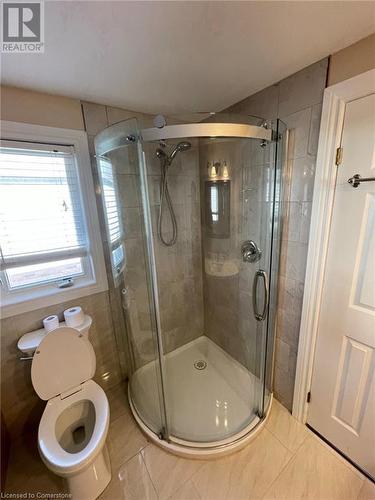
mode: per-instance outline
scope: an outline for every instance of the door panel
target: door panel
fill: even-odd
[[[357,188],[350,185],[347,180],[355,174],[359,174],[364,178],[375,177],[375,96],[371,95],[349,103],[346,109],[343,133],[343,162],[338,168],[335,197],[326,265],[313,374],[308,419],[309,424],[369,474],[375,477],[375,389],[374,384],[375,342],[375,182],[362,182]]]

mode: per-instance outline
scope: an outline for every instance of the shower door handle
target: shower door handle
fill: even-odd
[[[268,277],[266,271],[262,270],[258,270],[255,274],[253,284],[253,295],[252,299],[253,303],[253,308],[254,316],[257,321],[263,321],[266,319],[269,299],[269,292]],[[264,290],[264,299],[263,308],[261,313],[259,313],[258,308],[258,283],[260,278],[262,279]]]

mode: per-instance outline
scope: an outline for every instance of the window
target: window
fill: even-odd
[[[115,276],[122,272],[125,262],[125,252],[123,242],[123,225],[120,216],[120,209],[118,199],[118,189],[114,175],[113,167],[110,161],[104,157],[100,157],[98,161],[102,187],[104,203],[104,207],[106,218],[108,237],[110,243],[112,268]]]
[[[0,249],[2,304],[5,307],[21,303],[31,302],[37,298],[44,297],[42,305],[49,305],[52,300],[46,301],[46,297],[54,297],[52,303],[96,292],[106,287],[106,281],[103,277],[104,263],[98,232],[97,214],[93,212],[94,194],[89,163],[83,164],[74,144],[59,144],[14,140],[2,140],[0,148]],[[35,308],[30,304],[23,311]],[[82,132],[78,132],[81,136],[81,143],[78,148],[82,147]],[[40,130],[47,127],[32,127]],[[96,231],[92,226],[96,221]],[[74,135],[75,131],[69,131]]]

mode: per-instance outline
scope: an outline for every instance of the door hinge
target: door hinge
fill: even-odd
[[[338,147],[336,151],[336,156],[335,163],[338,167],[342,162],[343,153],[343,149],[342,147]]]
[[[307,394],[307,398],[306,399],[307,403],[310,403],[311,401],[311,392],[310,390]]]

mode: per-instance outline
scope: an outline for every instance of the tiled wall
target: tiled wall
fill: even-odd
[[[198,142],[190,140],[192,146],[189,150],[178,153],[168,171],[168,181],[169,191],[177,220],[178,232],[176,244],[169,247],[164,246],[159,239],[157,233],[157,223],[160,204],[160,161],[156,156],[155,151],[158,145],[150,144],[145,146],[152,221],[159,292],[160,315],[163,335],[164,351],[168,352],[181,346],[203,334],[203,301],[202,278],[200,205],[199,190],[199,157]],[[168,210],[164,204],[164,211],[163,234],[166,239],[170,239],[172,232],[172,227]],[[169,152],[178,142],[168,141]]]
[[[328,59],[324,59],[272,86],[230,107],[227,111],[234,113],[244,113],[271,119],[279,118],[285,122],[290,132],[290,139],[288,151],[288,171],[290,175],[287,181],[284,225],[280,272],[278,321],[276,341],[274,387],[276,397],[291,410],[293,396],[297,351],[304,285],[308,241],[315,167],[323,92],[326,84]]]
[[[255,374],[258,374],[262,334],[252,313],[252,282],[259,263],[243,263],[241,256],[241,245],[246,240],[252,239],[262,248],[264,259],[267,254],[265,246],[270,240],[265,233],[267,226],[261,222],[267,208],[267,176],[269,165],[269,152],[260,146],[260,141],[231,139],[229,140],[201,141],[200,152],[201,182],[201,207],[203,224],[202,230],[204,268],[204,280],[205,333],[235,359]],[[229,233],[224,237],[217,238],[210,235],[205,219],[207,199],[204,186],[208,180],[207,164],[214,161],[226,161],[229,170],[230,180],[230,224]]]

